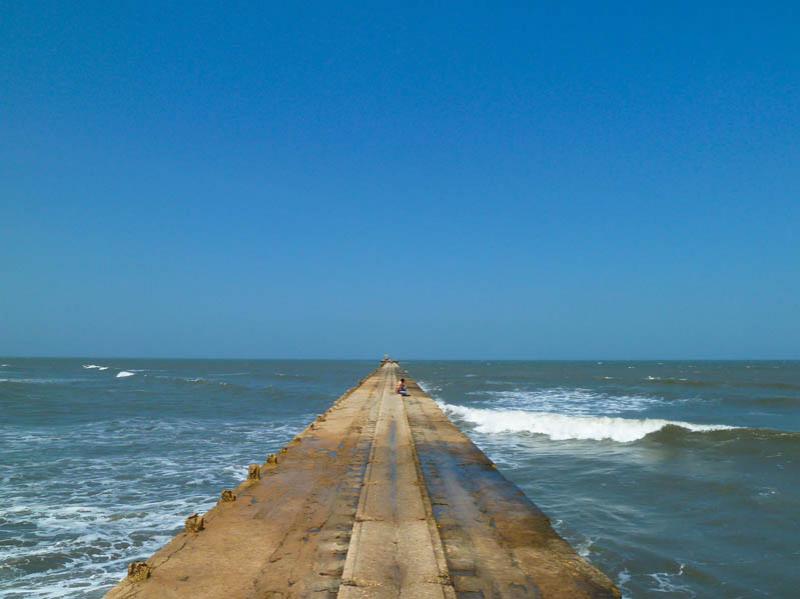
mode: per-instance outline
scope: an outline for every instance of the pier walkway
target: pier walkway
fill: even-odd
[[[401,371],[396,363],[386,362],[349,391],[276,456],[268,456],[266,463],[251,466],[248,480],[235,489],[224,492],[217,506],[206,514],[187,519],[186,529],[145,562],[130,565],[128,577],[108,593],[107,598],[322,598],[492,599],[497,598],[619,598],[619,592],[607,577],[576,554],[553,530],[549,521],[446,416],[406,374],[409,398],[393,393]]]

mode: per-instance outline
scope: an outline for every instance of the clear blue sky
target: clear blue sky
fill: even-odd
[[[399,3],[218,3],[2,1],[0,19],[0,355],[279,357],[373,357],[386,351],[404,358],[799,358],[800,348],[800,18],[797,3],[663,3],[631,11],[630,3]]]

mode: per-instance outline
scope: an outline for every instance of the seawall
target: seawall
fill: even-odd
[[[278,454],[250,467],[249,478],[236,488],[223,491],[218,505],[207,513],[187,518],[186,529],[145,562],[130,565],[129,575],[106,595],[110,598],[288,598],[292,597],[391,598],[591,598],[619,597],[619,591],[606,576],[583,559],[553,530],[549,520],[520,490],[498,472],[490,460],[454,426],[436,404],[404,373],[411,394],[405,398],[393,392],[401,373],[398,364],[386,362],[340,398]]]

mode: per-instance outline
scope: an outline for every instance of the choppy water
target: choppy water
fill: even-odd
[[[647,362],[577,363],[555,362],[409,362],[404,364],[448,411],[451,416],[552,519],[561,534],[619,583],[627,597],[792,597],[800,586],[800,362]],[[57,360],[0,358],[0,597],[98,597],[122,576],[129,561],[150,555],[180,529],[186,515],[212,507],[221,489],[239,483],[248,465],[284,444],[375,365],[371,362],[293,361]]]

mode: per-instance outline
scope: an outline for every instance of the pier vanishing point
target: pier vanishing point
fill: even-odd
[[[106,595],[110,598],[322,598],[492,599],[497,598],[613,598],[621,594],[606,576],[582,558],[552,529],[550,521],[515,485],[503,477],[488,458],[452,424],[435,402],[393,362],[387,360],[338,400],[280,452],[249,468],[248,479],[235,489],[223,490],[217,506],[205,514],[189,516],[184,530],[146,561],[131,563],[127,577]],[[394,392],[400,376],[405,377],[410,396],[404,397]]]

